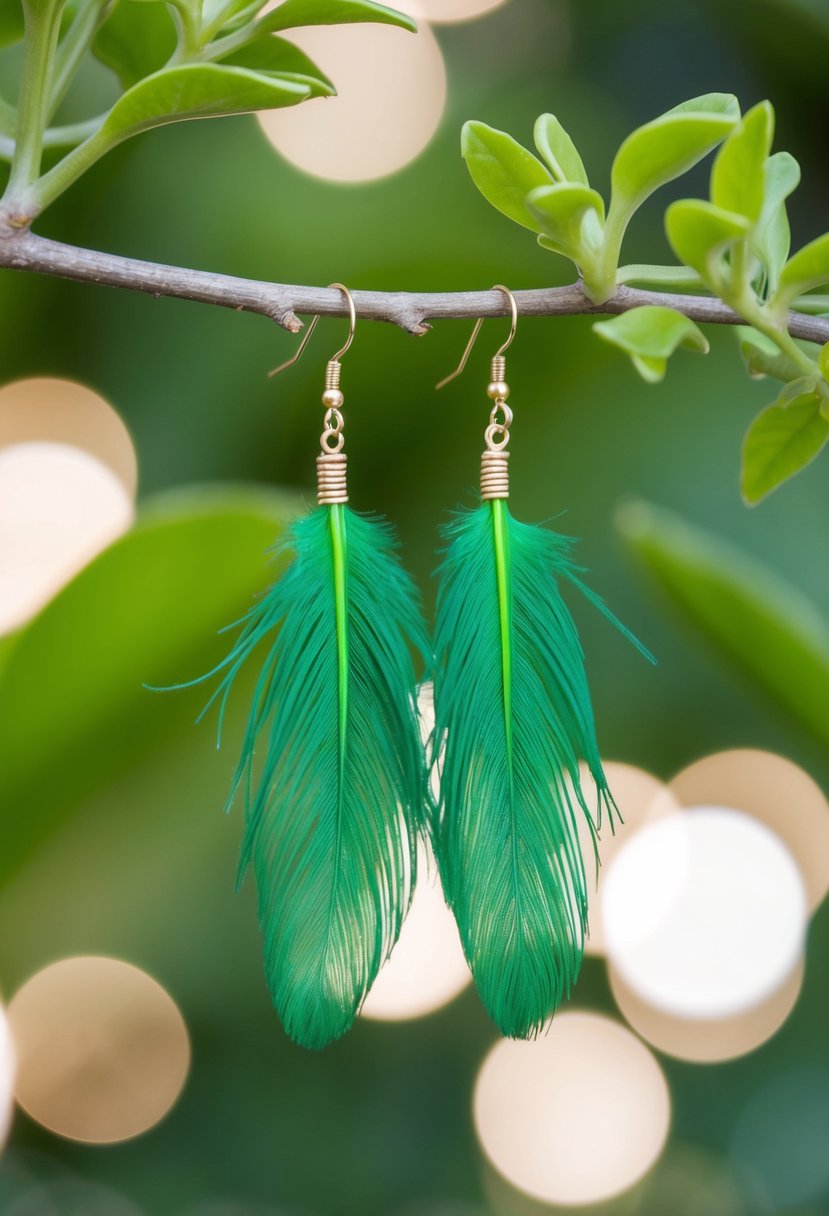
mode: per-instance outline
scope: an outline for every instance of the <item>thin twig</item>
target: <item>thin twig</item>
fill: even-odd
[[[0,229],[0,266],[144,292],[152,295],[187,299],[264,315],[295,334],[303,327],[297,313],[346,317],[347,307],[339,290],[322,287],[278,284],[147,262],[63,244],[13,227],[14,217]],[[579,282],[567,286],[516,291],[515,296],[521,316],[541,316],[618,314],[643,305],[668,305],[697,322],[733,325],[744,323],[741,317],[715,297],[659,292],[621,286],[600,306],[585,297]],[[353,297],[359,318],[394,323],[415,336],[428,332],[428,320],[508,316],[509,309],[500,290],[436,293],[353,291]],[[793,337],[823,344],[829,341],[829,320],[793,312],[789,316],[789,331]]]

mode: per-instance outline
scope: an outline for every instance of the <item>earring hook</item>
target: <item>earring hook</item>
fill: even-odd
[[[329,362],[338,362],[351,346],[354,337],[356,326],[356,310],[354,301],[350,291],[343,283],[335,282],[327,286],[338,289],[345,295],[349,311],[349,332],[345,342]],[[320,319],[318,314],[312,318],[298,347],[293,356],[269,372],[267,377],[272,378],[297,363],[301,357]]]
[[[493,358],[502,358],[514,339],[517,330],[518,314],[517,303],[513,294],[509,288],[502,284],[493,285],[493,290],[500,290],[508,299],[511,312],[511,324],[509,334]],[[484,318],[480,316],[476,322],[460,361],[456,369],[437,383],[436,389],[440,389],[460,375],[465,368],[474,345],[483,324]]]

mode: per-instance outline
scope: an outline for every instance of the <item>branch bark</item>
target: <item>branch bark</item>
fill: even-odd
[[[347,317],[347,309],[341,293],[331,288],[271,283],[142,261],[60,243],[8,225],[0,229],[0,266],[144,292],[152,295],[187,299],[266,316],[294,334],[303,327],[297,313]],[[704,296],[661,292],[621,286],[600,306],[590,301],[577,281],[569,286],[515,291],[520,316],[546,316],[618,314],[643,305],[670,306],[697,322],[732,325],[745,323],[741,317],[718,299]],[[429,332],[428,320],[507,316],[510,312],[500,290],[437,293],[353,291],[357,315],[362,319],[394,323],[415,336]],[[829,341],[829,320],[794,312],[789,314],[789,332],[793,337],[823,344]]]

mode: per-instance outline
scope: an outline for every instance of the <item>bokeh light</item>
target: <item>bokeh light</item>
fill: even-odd
[[[505,4],[508,0],[401,0],[393,6],[408,14],[420,22],[426,21],[435,24],[446,24],[470,21],[486,15]]]
[[[689,806],[715,803],[742,811],[767,824],[786,844],[801,869],[811,909],[816,908],[829,890],[829,801],[814,780],[801,768],[782,756],[755,749],[736,749],[709,755],[681,771],[670,783],[670,788],[680,805]]]
[[[395,1021],[419,1017],[434,1011],[451,1001],[471,982],[471,975],[464,956],[454,918],[446,905],[434,857],[422,846],[419,850],[417,883],[410,910],[392,954],[381,970],[362,1007],[362,1015],[374,1020]]]
[[[37,440],[0,448],[0,634],[23,624],[100,551],[128,529],[134,517],[133,501],[122,480],[105,464],[82,449],[63,444]]]
[[[613,968],[609,968],[609,979],[612,992],[621,1013],[636,1032],[659,1051],[677,1058],[698,1063],[716,1063],[746,1055],[770,1039],[788,1019],[799,997],[804,977],[804,965],[802,961],[776,991],[752,1008],[727,1018],[684,1018],[664,1011],[644,1001],[630,988]]]
[[[132,439],[122,419],[107,401],[87,386],[68,380],[46,377],[17,380],[0,387],[0,449],[27,442],[41,441],[64,444],[84,450],[109,467],[122,482],[129,496],[135,497],[137,481],[137,459]]]
[[[4,1144],[10,1128],[13,1108],[13,1101],[15,1066],[15,1056],[8,1021],[4,1010],[0,1005],[0,1150]]]
[[[165,990],[146,973],[127,963],[111,958],[81,957],[62,960],[40,971],[24,984],[9,1003],[8,1018],[17,1059],[15,1098],[29,1116],[50,1130],[67,1138],[94,1143],[107,1143],[128,1139],[147,1131],[163,1118],[180,1094],[189,1069],[190,1053],[188,1034],[180,1011]]]
[[[473,1104],[476,1131],[485,1156],[512,1186],[543,1202],[564,1205],[581,1205],[605,1200],[628,1189],[650,1169],[662,1151],[669,1130],[671,1105],[667,1083],[653,1055],[631,1032],[617,1022],[595,1013],[568,1011],[557,1014],[546,1034],[534,1042],[499,1041],[485,1058],[476,1082]]]
[[[292,31],[291,38],[324,72],[336,80],[337,97],[312,99],[295,108],[267,111],[258,115],[263,131],[276,150],[298,168],[317,177],[340,182],[356,182],[377,179],[396,172],[415,159],[429,143],[441,120],[446,97],[446,75],[441,49],[428,26],[422,26],[416,36],[402,29],[383,25],[359,24],[333,27],[322,26]]]
[[[625,843],[641,827],[657,820],[677,809],[677,803],[663,782],[643,769],[621,762],[603,761],[603,769],[623,822],[611,830],[606,814],[602,816],[602,828],[599,844],[599,866],[597,871],[594,844],[584,815],[578,812],[576,818],[587,883],[589,935],[585,942],[585,952],[592,955],[603,955],[605,950],[605,934],[602,920],[601,903],[598,894],[602,879],[611,860]],[[580,783],[594,824],[598,821],[598,798],[595,785],[585,764],[579,764]]]
[[[434,685],[430,680],[418,684],[417,695],[417,709],[421,740],[429,767],[429,778],[431,795],[436,805],[439,801],[440,793],[440,778],[439,767],[433,754],[434,746],[433,736],[435,724]]]
[[[600,889],[608,958],[625,984],[641,999],[659,1009],[689,1018],[725,1018],[742,1012],[769,998],[788,978],[801,959],[808,910],[801,875],[790,853],[771,831],[745,814],[720,807],[700,807],[672,815],[641,830],[622,848],[609,866]]]

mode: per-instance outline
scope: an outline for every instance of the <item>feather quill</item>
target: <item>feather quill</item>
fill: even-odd
[[[320,1048],[348,1031],[375,977],[398,937],[415,881],[416,833],[423,823],[426,801],[424,766],[417,719],[415,678],[409,642],[429,653],[415,588],[397,559],[389,526],[339,505],[323,505],[295,523],[275,554],[291,558],[283,575],[245,617],[236,644],[218,669],[224,677],[213,695],[224,705],[239,670],[263,641],[268,645],[229,799],[244,789],[245,823],[238,881],[251,864],[257,883],[267,982],[275,1008],[289,1037],[307,1048]],[[258,740],[264,740],[263,756],[254,773],[254,754]]]
[[[639,648],[643,649],[581,580],[570,555],[572,539],[514,520],[504,499],[493,499],[470,511],[458,512],[444,532],[448,544],[440,570],[435,641],[436,755],[440,756],[441,783],[433,830],[447,900],[454,911],[465,953],[485,1007],[504,1035],[517,1038],[535,1037],[570,991],[579,973],[587,924],[586,882],[576,817],[585,815],[594,838],[601,823],[593,824],[579,780],[579,760],[584,759],[597,786],[600,804],[612,819],[615,807],[602,770],[581,646],[574,622],[560,594],[559,579],[575,585]]]

